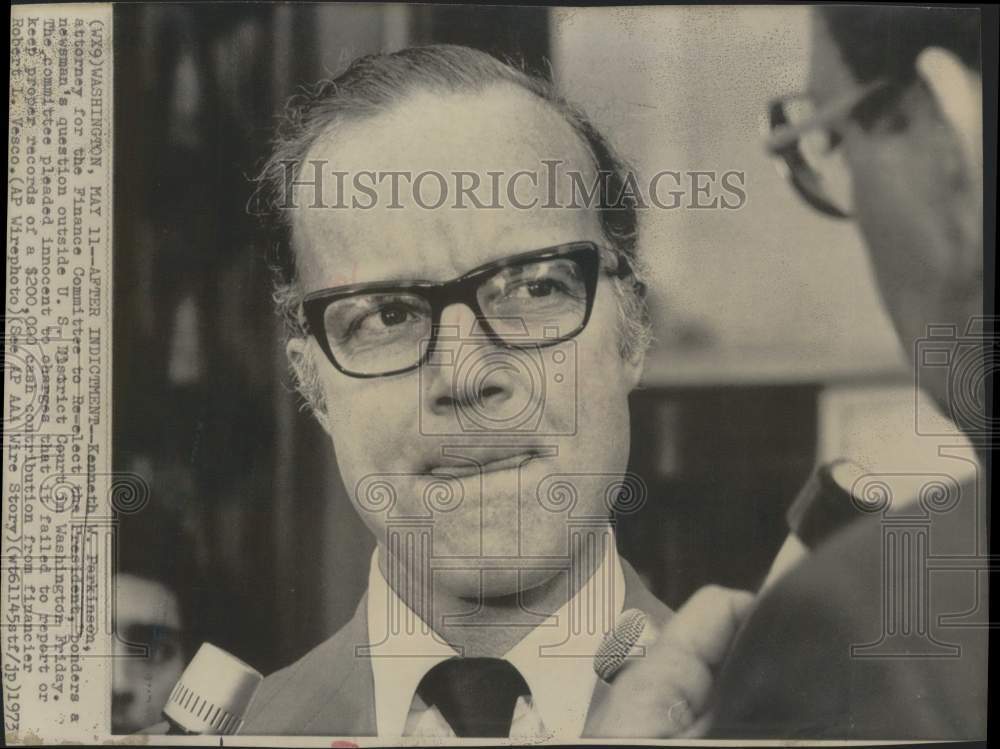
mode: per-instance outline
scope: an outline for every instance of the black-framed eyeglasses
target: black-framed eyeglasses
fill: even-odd
[[[779,158],[788,179],[799,194],[807,203],[827,216],[842,219],[850,218],[854,211],[850,174],[839,147],[841,138],[833,124],[858,115],[867,108],[880,108],[895,91],[889,81],[880,79],[852,91],[818,109],[809,94],[797,94],[773,100],[768,105],[769,135],[766,144],[767,150]]]
[[[633,274],[626,256],[584,240],[519,254],[480,266],[453,280],[440,283],[425,281],[363,283],[316,291],[305,296],[301,306],[307,332],[313,336],[331,363],[341,372],[352,377],[370,378],[394,375],[417,369],[433,355],[439,334],[443,310],[451,304],[464,304],[473,311],[484,336],[497,346],[508,348],[534,348],[554,345],[577,336],[586,326],[591,315],[604,255],[614,262],[604,273],[621,279]]]

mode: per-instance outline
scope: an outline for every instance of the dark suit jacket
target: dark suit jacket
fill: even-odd
[[[240,734],[249,735],[375,736],[377,732],[374,701],[374,685],[370,659],[355,656],[355,646],[368,643],[367,600],[366,594],[361,600],[351,621],[331,637],[293,664],[266,678],[255,695]],[[673,613],[645,588],[637,574],[624,559],[620,557],[626,585],[625,608],[637,608],[645,612],[659,628]]]
[[[878,515],[856,522],[831,539],[764,596],[738,637],[717,683],[713,737],[852,739],[980,739],[986,736],[987,645],[985,575],[968,570],[973,565],[953,557],[975,553],[977,534],[982,547],[985,528],[976,528],[975,497],[966,496],[952,510],[914,519],[907,531],[901,519]],[[916,545],[905,549],[903,538],[920,538],[919,528],[927,528],[927,563],[913,557],[913,568],[929,570],[952,555],[952,566],[966,569],[927,572],[930,598],[903,598],[904,588],[911,596],[928,588],[912,579],[905,587],[898,576],[889,588],[898,597],[886,598],[883,575],[900,553],[920,554]],[[910,638],[885,636],[884,622],[896,622],[899,634],[909,619]],[[919,635],[914,613],[927,610],[928,637]],[[852,653],[852,645],[879,643],[879,647]],[[946,617],[979,608],[977,613],[949,621]],[[885,657],[907,651],[925,656]]]

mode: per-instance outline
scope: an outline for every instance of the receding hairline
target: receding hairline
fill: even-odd
[[[373,124],[376,129],[414,122],[407,115],[429,111],[434,105],[432,100],[456,100],[471,98],[481,102],[493,92],[511,98],[500,106],[522,113],[527,110],[522,106],[514,106],[517,99],[532,101],[532,110],[538,113],[541,126],[519,130],[511,128],[512,136],[525,140],[540,154],[537,163],[525,164],[523,168],[543,169],[542,157],[562,159],[565,167],[578,170],[587,185],[597,177],[598,167],[596,156],[586,138],[559,107],[515,80],[490,80],[483,85],[458,88],[423,82],[415,83],[414,88],[379,110],[362,113],[350,112],[345,116],[333,118],[317,133],[303,154],[302,164],[320,160],[324,175],[338,169],[336,153],[350,147],[352,139],[371,137]],[[289,226],[292,251],[299,253],[296,239],[298,219],[304,212],[291,209]],[[551,137],[553,130],[543,125],[546,119],[557,124],[562,132],[556,152],[545,154],[552,144],[545,139]],[[481,160],[479,164],[469,164],[468,170],[484,174],[492,165],[481,166]]]
[[[565,135],[564,144],[575,144],[585,163],[580,166],[596,167],[594,155],[584,136],[574,126],[570,119],[554,104],[514,81],[496,80],[477,88],[446,88],[421,82],[379,111],[369,112],[362,114],[350,112],[343,117],[332,118],[314,137],[304,153],[303,162],[307,162],[316,156],[318,149],[344,145],[353,137],[365,135],[363,128],[371,125],[376,121],[394,121],[402,118],[410,107],[418,113],[424,111],[421,105],[423,100],[455,100],[466,98],[481,100],[492,92],[508,93],[513,97],[532,101],[536,112],[544,112],[546,116],[559,123]],[[528,133],[549,132],[535,128]],[[524,108],[515,108],[515,111],[522,112]]]

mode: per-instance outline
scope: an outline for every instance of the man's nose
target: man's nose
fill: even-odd
[[[129,658],[122,656],[121,648],[115,647],[116,652],[113,658],[112,705],[113,717],[120,720],[124,717],[132,704],[137,700],[138,684],[134,676],[134,670],[131,666]]]
[[[455,407],[483,410],[497,410],[513,396],[515,380],[509,367],[504,367],[502,362],[496,360],[497,347],[488,337],[472,309],[463,304],[452,304],[443,310],[441,318],[442,331],[438,339],[434,358],[443,365],[430,367],[438,373],[430,378],[429,404],[433,412],[445,415],[453,412]]]

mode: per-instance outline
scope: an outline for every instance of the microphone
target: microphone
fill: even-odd
[[[627,658],[637,654],[637,649],[649,644],[655,639],[654,627],[650,624],[646,613],[634,608],[623,611],[616,621],[613,630],[605,635],[594,657],[593,666],[598,677],[606,683],[611,683]]]
[[[761,592],[767,589],[804,558],[812,550],[840,529],[859,517],[864,516],[863,507],[854,499],[851,489],[866,472],[860,465],[844,458],[822,465],[812,474],[795,499],[786,514],[789,534],[774,560],[760,588]]]
[[[236,657],[209,643],[203,643],[184,671],[171,692],[163,711],[166,720],[139,732],[140,734],[197,735],[233,735],[242,727],[244,716],[252,698],[263,677],[260,673]]]

